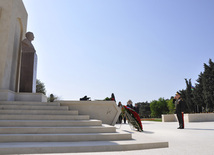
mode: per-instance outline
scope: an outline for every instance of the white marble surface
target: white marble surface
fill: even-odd
[[[213,141],[214,137],[214,122],[208,122],[186,123],[184,130],[177,130],[178,122],[169,122],[165,123],[159,122],[155,122],[143,121],[142,123],[144,128],[144,132],[140,133],[141,132],[136,132],[130,129],[130,127],[126,124],[122,124],[122,126],[116,124],[116,127],[121,129],[132,133],[133,138],[135,138],[139,141],[148,141],[152,139],[163,141],[169,141],[169,148],[152,149],[144,150],[128,151],[106,152],[83,153],[70,153],[50,154],[53,155],[74,155],[72,154],[79,155],[101,155],[99,154],[106,155],[144,155],[142,154],[149,155],[204,155],[213,155],[213,151],[214,145]]]
[[[21,52],[20,43],[26,31],[27,23],[27,16],[28,16],[22,0],[0,0],[1,15],[0,20],[0,34],[1,32],[0,39],[0,90],[3,89],[14,91],[16,92],[18,90],[19,82],[19,72],[20,58]]]

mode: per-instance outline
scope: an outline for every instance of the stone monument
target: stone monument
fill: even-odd
[[[37,62],[37,58],[36,51],[32,43],[31,43],[34,39],[34,34],[31,32],[27,32],[25,36],[27,37],[22,41],[22,52],[21,67],[20,84],[20,88],[19,92],[30,92],[35,93],[36,91],[36,78]]]
[[[23,3],[22,0],[0,0],[0,101],[6,101],[25,100],[32,101],[30,100],[39,101],[45,101],[44,97],[40,94],[34,93],[23,93],[19,93],[20,84],[21,62],[21,58],[22,54],[21,45],[23,39],[26,32],[27,24],[27,19],[28,15]]]

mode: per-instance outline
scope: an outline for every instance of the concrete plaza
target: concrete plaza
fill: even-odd
[[[167,122],[167,123],[147,121],[143,121],[144,132],[138,132],[131,129],[128,124],[122,124],[122,126],[117,124],[116,127],[121,130],[132,133],[133,138],[139,141],[147,141],[152,139],[159,141],[165,141],[169,142],[169,147],[167,148],[142,150],[118,152],[103,152],[81,153],[75,153],[77,155],[101,155],[99,154],[106,155],[140,155],[144,154],[149,155],[181,155],[179,154],[186,155],[214,155],[214,122],[205,122],[185,123],[185,129],[181,130],[177,129],[178,123],[176,122]],[[62,155],[73,155],[74,153],[65,153]],[[61,155],[62,153],[58,154],[50,154],[53,155]]]

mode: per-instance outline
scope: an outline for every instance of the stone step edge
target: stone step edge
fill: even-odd
[[[57,114],[57,112],[61,113],[65,112],[66,113],[77,113],[78,115],[78,110],[69,110],[65,109],[64,111],[64,109],[60,110],[52,109],[54,110],[47,110],[49,109],[45,110],[40,109],[42,110],[30,110],[32,109],[28,110],[27,109],[21,110],[6,109],[4,110],[0,109],[0,113],[1,114],[8,114],[6,113],[1,113],[2,112],[8,112],[9,114],[12,113],[16,112],[17,114],[22,113],[30,113],[28,114],[33,113],[42,113],[43,111],[43,113],[47,112],[48,113],[52,113],[56,112]]]
[[[92,119],[86,120],[9,120],[11,121],[5,120],[0,120],[0,126],[3,127],[60,127],[58,126],[62,127],[79,126],[100,126],[102,125],[102,121],[100,120]]]
[[[36,128],[86,128],[90,127],[95,128],[99,127],[102,128],[113,128],[117,129],[115,128],[117,127],[106,124],[102,124],[99,126],[93,126],[89,125],[85,126],[78,126],[64,127],[45,127],[43,126],[39,127],[41,126],[35,127],[0,127],[0,129],[5,129],[9,128],[7,129],[12,128],[12,129],[15,128],[20,128],[18,129],[23,128],[28,128],[26,129]]]
[[[101,120],[94,119],[84,120],[44,120],[46,119],[42,120],[26,120],[28,119],[24,120],[25,119],[21,120],[9,120],[9,121],[13,122],[11,121],[16,122],[86,122],[84,121],[90,122],[88,121],[93,122],[95,121],[98,122],[96,121],[101,122]],[[9,122],[8,121],[8,120],[0,120],[0,124],[2,122],[6,122],[11,123]]]
[[[17,105],[0,105],[0,110],[67,110],[68,112],[69,108],[66,106],[40,106],[24,105],[23,106]]]
[[[76,115],[78,114],[72,115],[68,114],[64,115],[56,115],[52,114],[46,115],[42,114],[36,115],[22,114],[23,115],[14,114],[16,115],[6,114],[2,114],[1,113],[0,118],[3,117],[8,117],[6,116],[13,117],[21,117],[19,116],[28,117],[37,117],[35,116],[44,117],[48,117],[46,116],[53,117],[66,117],[64,116],[73,117],[79,117],[77,116],[84,117],[89,117],[89,115],[78,115],[80,114]],[[6,118],[5,120],[7,120]],[[27,118],[26,120],[28,120]]]
[[[116,132],[116,127],[112,126],[103,125],[99,126],[80,126],[62,127],[0,127],[0,134],[51,134],[70,133],[105,133],[109,133]]]
[[[28,104],[20,105],[16,104],[12,105],[0,104],[0,107],[21,107],[19,108],[26,107],[42,107],[40,108],[49,107],[53,107],[57,108],[61,107],[62,109],[66,109],[69,107],[67,106],[62,106],[48,105],[26,105]]]
[[[58,111],[63,112],[71,111],[69,112],[78,112],[78,110],[70,110],[64,109],[60,110],[56,109],[43,109],[45,110],[41,109],[35,110],[31,109],[27,110],[29,109],[22,109],[24,110],[16,109],[0,109],[0,113],[2,111],[39,111],[44,112],[49,111],[47,112],[51,111],[56,112]]]
[[[0,105],[45,105],[56,106],[60,106],[60,103],[58,102],[36,102],[22,101],[0,101]]]
[[[0,150],[1,154],[31,154],[52,153],[71,153],[92,152],[104,152],[121,151],[142,150],[146,149],[165,148],[169,147],[169,146],[168,142],[162,142],[158,141],[158,142],[154,141],[148,142],[137,142],[134,140],[127,140],[125,141],[100,141],[80,142],[30,142],[24,143],[26,142],[16,143],[1,143]]]
[[[0,134],[0,143],[4,143],[9,142],[7,143],[14,142],[69,142],[88,141],[103,141],[122,140],[131,140],[132,138],[132,134],[128,133],[124,133],[120,132],[121,133],[115,132],[117,133],[81,133],[63,134]]]
[[[77,133],[61,134],[0,134],[0,137],[6,137],[21,136],[25,136],[29,137],[34,136],[92,136],[96,135],[97,136],[102,135],[106,136],[107,135],[132,135],[131,133],[123,132],[119,131],[121,132],[109,133]]]

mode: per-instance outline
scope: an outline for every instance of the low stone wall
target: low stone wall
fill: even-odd
[[[118,118],[121,112],[120,107],[119,109],[116,103],[117,102],[111,101],[56,101],[58,102],[63,106],[68,106],[69,108],[69,110],[78,110],[79,114],[82,115],[89,115],[90,117],[90,119],[97,119],[102,121],[102,123],[111,125],[115,125]]]
[[[162,115],[162,122],[176,122],[177,120],[176,114],[166,114]]]
[[[203,122],[214,121],[214,113],[197,113],[193,114],[184,114],[184,122]],[[173,122],[177,121],[177,119],[176,114],[169,114],[165,115],[166,114],[162,115],[162,122]]]
[[[185,121],[190,122],[197,122],[210,121],[214,121],[214,113],[200,113],[196,114],[186,114],[185,113],[186,117]]]

